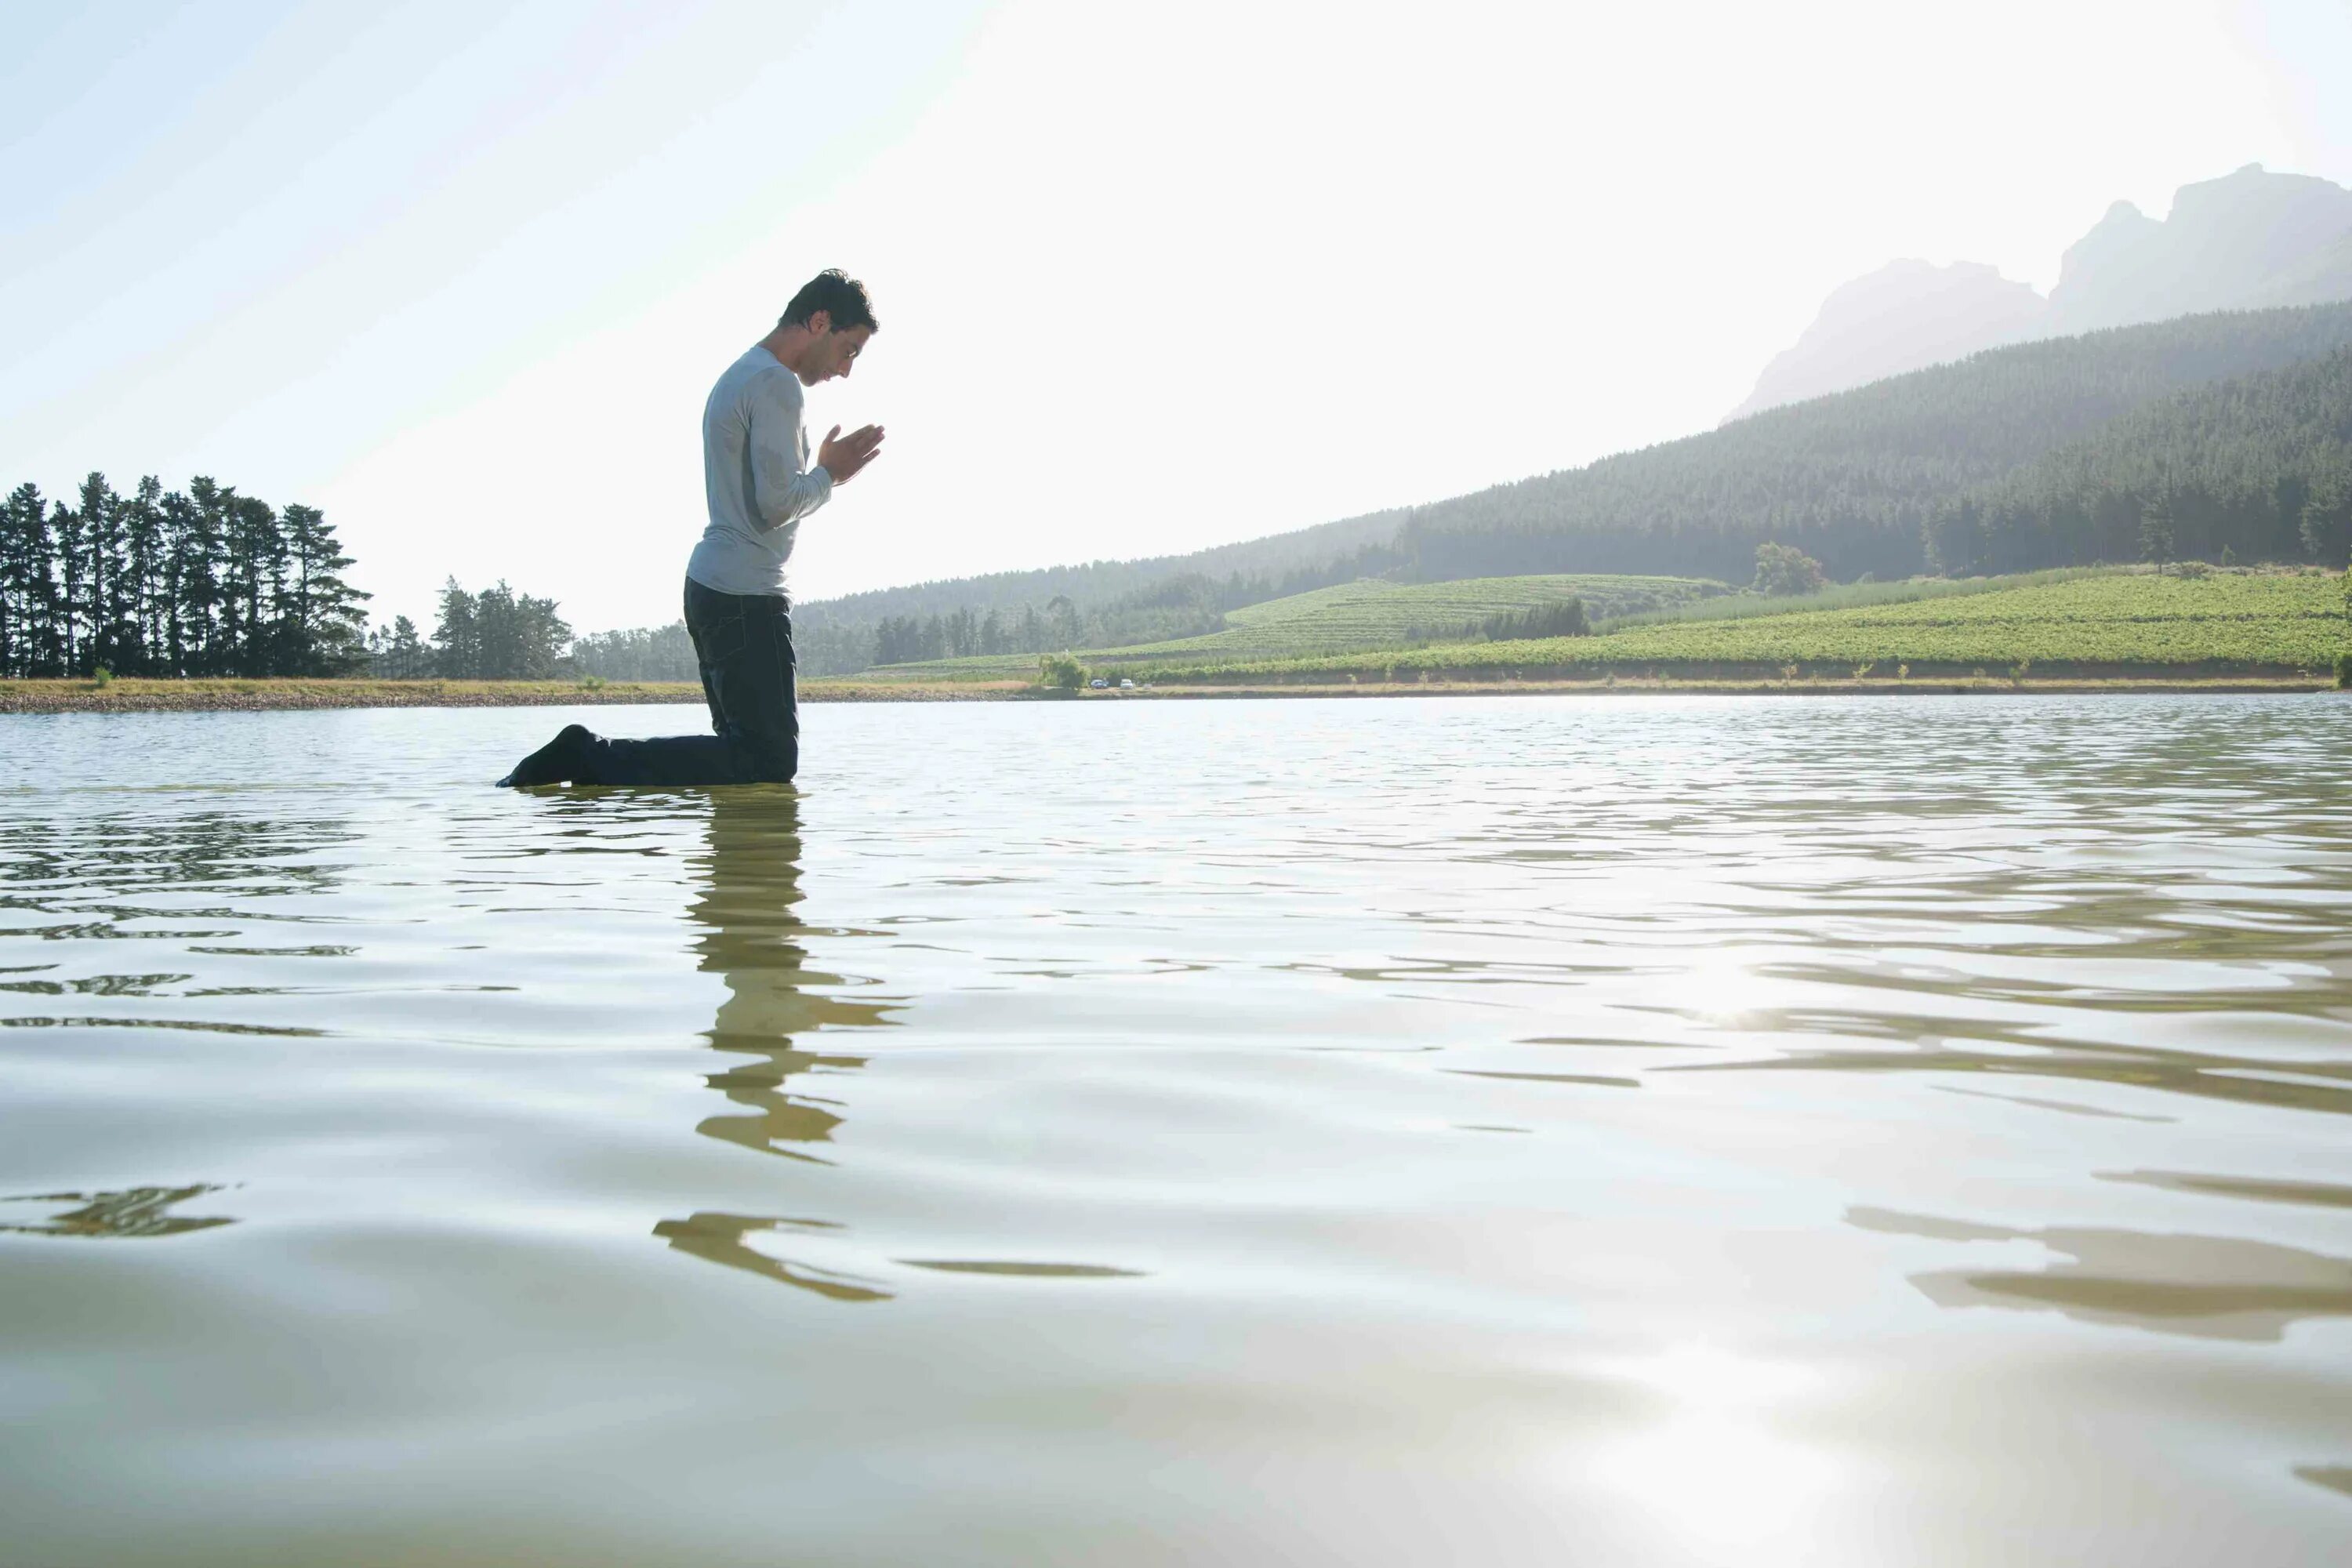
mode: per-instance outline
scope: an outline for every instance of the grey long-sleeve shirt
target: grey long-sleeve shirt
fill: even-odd
[[[725,594],[786,597],[784,567],[801,520],[824,503],[834,485],[830,473],[814,465],[803,418],[803,390],[796,375],[762,346],[754,345],[722,373],[705,404],[703,433],[709,524],[688,560],[687,576],[706,587]]]

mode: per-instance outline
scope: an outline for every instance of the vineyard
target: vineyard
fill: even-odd
[[[1664,675],[1770,672],[1852,673],[1865,667],[1883,676],[2033,668],[2046,673],[2132,671],[2252,672],[2326,669],[2348,644],[2345,578],[2331,573],[2193,571],[2186,576],[2132,570],[1859,607],[1646,625],[1591,637],[1427,647],[1379,655],[1185,662],[1162,658],[1139,672],[1159,680],[1283,676],[1310,679],[1423,671],[1656,671]]]
[[[1122,671],[1134,667],[1279,660],[1463,639],[1490,616],[1546,607],[1576,596],[1594,619],[1670,610],[1727,592],[1722,584],[1675,577],[1558,574],[1466,580],[1426,584],[1405,584],[1369,579],[1312,591],[1227,612],[1226,629],[1181,640],[1078,653],[1080,660],[1097,670]],[[872,672],[877,677],[982,679],[1034,676],[1037,661],[1034,655],[1010,655],[893,665]]]

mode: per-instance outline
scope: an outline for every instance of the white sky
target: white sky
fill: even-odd
[[[1849,4],[1286,4],[1276,1],[930,0],[925,4],[545,3],[131,5],[0,7],[0,485],[205,473],[270,500],[326,507],[383,617],[426,613],[444,576],[554,595],[581,631],[675,619],[684,558],[702,523],[698,418],[708,385],[818,268],[839,264],[867,281],[885,327],[853,377],[811,395],[810,426],[887,424],[886,454],[803,529],[793,581],[798,598],[1003,568],[1181,551],[1452,494],[1712,426],[1838,283],[1898,256],[1983,260],[2046,289],[2064,247],[2121,196],[2161,216],[2176,186],[2248,163],[2352,180],[2352,0],[1875,0]]]

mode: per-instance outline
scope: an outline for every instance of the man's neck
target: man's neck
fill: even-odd
[[[814,338],[805,326],[786,324],[776,327],[757,345],[768,350],[778,362],[805,383],[799,362]]]

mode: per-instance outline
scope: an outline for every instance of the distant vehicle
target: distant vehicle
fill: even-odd
[[[1088,685],[1090,689],[1108,689],[1109,683],[1106,679],[1097,677],[1089,680]]]
[[[1121,679],[1118,683],[1119,689],[1134,689],[1135,682],[1130,679]]]

